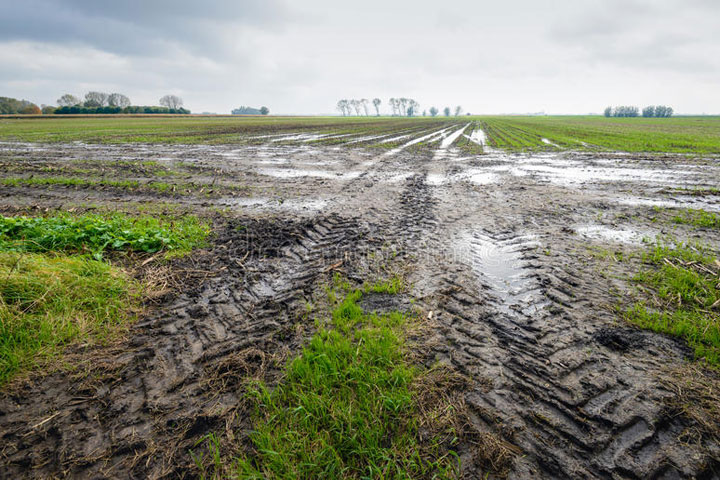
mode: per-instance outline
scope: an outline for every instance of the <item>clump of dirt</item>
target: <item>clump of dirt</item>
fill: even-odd
[[[598,329],[592,336],[596,342],[614,351],[623,352],[642,347],[645,343],[645,333],[635,329],[627,328],[618,328],[608,327]]]
[[[409,313],[412,308],[412,302],[405,296],[393,294],[371,292],[363,295],[358,304],[365,312],[383,315],[392,312]]]

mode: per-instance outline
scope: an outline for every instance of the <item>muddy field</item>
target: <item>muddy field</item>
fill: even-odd
[[[506,468],[493,468],[467,441],[459,450],[466,479],[487,470],[514,478],[719,478],[720,443],[677,406],[693,354],[681,340],[633,328],[615,310],[634,295],[628,280],[640,263],[631,253],[644,250],[643,240],[666,234],[720,248],[719,231],[670,223],[673,213],[688,207],[720,213],[720,161],[717,157],[561,151],[510,154],[491,147],[482,131],[465,121],[361,136],[307,132],[259,135],[240,145],[0,144],[0,163],[4,179],[21,179],[0,185],[0,207],[6,214],[68,209],[150,207],[191,211],[215,219],[213,247],[178,262],[182,287],[154,304],[125,340],[106,348],[73,347],[69,355],[83,369],[35,376],[7,389],[0,400],[0,477],[171,478],[196,475],[188,450],[207,433],[251,427],[243,422],[244,402],[238,386],[247,376],[272,379],[285,359],[297,352],[314,327],[304,308],[336,270],[359,281],[382,260],[408,272],[412,297],[434,323],[433,334],[417,341],[426,363],[443,362],[471,379],[462,393],[473,431],[494,433],[514,447]],[[92,178],[92,183],[37,182],[44,178]]]

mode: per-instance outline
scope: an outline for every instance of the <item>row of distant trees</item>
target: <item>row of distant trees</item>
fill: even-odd
[[[429,114],[433,117],[437,116],[441,112],[434,106],[429,109]],[[451,108],[446,106],[443,110],[443,114],[447,117],[451,116],[452,111]],[[463,110],[461,106],[456,106],[454,112],[454,116],[459,116],[462,114]],[[427,112],[423,111],[423,116],[425,116]]]
[[[659,105],[657,106],[651,106],[645,107],[642,111],[642,117],[670,118],[674,113],[673,108],[668,106]]]
[[[42,104],[42,108],[31,102],[7,97],[0,97],[0,114],[116,114],[120,113],[129,114],[187,114],[191,112],[184,108],[182,99],[174,95],[166,95],[159,100],[160,106],[132,106],[129,98],[125,95],[117,93],[110,94],[95,91],[87,93],[82,100],[71,94],[64,94],[57,101],[58,107]]]
[[[263,106],[259,109],[247,106],[241,106],[231,111],[232,115],[268,115],[270,111],[268,107]]]
[[[183,107],[183,99],[175,95],[165,95],[159,99],[160,106],[133,106],[129,97],[119,93],[108,93],[96,91],[85,93],[84,100],[69,93],[61,96],[57,101],[58,107],[51,113],[60,114],[115,114],[122,113],[129,114],[136,113],[153,114],[158,113],[181,114],[187,114],[191,112]]]
[[[356,116],[360,116],[363,111],[366,116],[370,116],[370,111],[369,107],[370,101],[364,98],[362,99],[342,99],[337,102],[336,108],[341,112],[343,116],[351,116],[354,110]],[[380,115],[379,108],[382,102],[379,98],[373,98],[372,103],[378,117]]]
[[[8,97],[0,97],[0,114],[38,114],[42,113],[41,109],[35,104],[26,100],[20,100]]]
[[[371,102],[367,99],[342,99],[337,102],[336,108],[344,116],[351,116],[355,113],[355,116],[360,116],[364,113],[365,116],[369,116],[371,111],[369,106]],[[420,115],[420,105],[415,99],[400,97],[402,98],[390,98],[388,102],[392,110],[392,116],[406,116],[410,117]],[[380,116],[380,106],[383,102],[378,98],[374,98],[372,101],[376,116]],[[438,115],[439,111],[435,106],[429,109],[430,116],[434,117]],[[458,105],[455,109],[455,116],[459,116],[462,112],[462,107]],[[443,111],[446,116],[451,116],[451,111],[450,107],[445,107]],[[428,110],[423,110],[422,115],[427,116]]]
[[[604,117],[638,117],[641,113],[638,107],[632,106],[618,106],[616,107],[607,107],[604,111]],[[673,108],[671,107],[660,105],[655,106],[648,106],[642,109],[642,116],[648,118],[668,118],[672,116],[674,112]]]

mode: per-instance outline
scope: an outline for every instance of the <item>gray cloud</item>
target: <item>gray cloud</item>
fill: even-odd
[[[425,107],[460,104],[473,113],[546,111],[560,113],[599,111],[608,103],[672,103],[679,112],[720,111],[716,80],[720,67],[720,35],[716,26],[720,4],[714,0],[518,0],[494,1],[456,0],[442,3],[420,0],[367,0],[361,3],[315,0],[299,3],[282,0],[130,1],[48,0],[0,0],[0,63],[0,94],[50,103],[67,90],[79,94],[92,88],[126,92],[136,103],[155,103],[163,93],[179,93],[192,110],[226,112],[238,104],[267,105],[276,113],[331,113],[338,97],[413,96]]]
[[[220,52],[228,54],[223,35],[233,29],[273,29],[287,20],[288,8],[279,0],[210,1],[202,2],[187,0],[157,0],[151,1],[133,0],[111,1],[75,0],[22,0],[3,10],[3,14],[0,18],[0,41],[27,40],[63,44],[85,45],[113,53],[136,55],[153,55],[177,49],[199,52],[211,57]]]

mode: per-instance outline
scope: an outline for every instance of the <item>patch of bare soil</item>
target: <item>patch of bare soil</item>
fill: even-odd
[[[240,431],[249,427],[242,397],[244,383],[251,377],[275,381],[285,358],[296,353],[313,328],[305,305],[336,269],[361,282],[365,264],[384,259],[412,267],[410,277],[415,304],[432,317],[432,325],[417,340],[419,361],[444,373],[428,382],[446,382],[445,395],[417,384],[418,396],[427,394],[428,418],[442,418],[442,406],[452,405],[461,415],[446,418],[465,436],[458,449],[464,479],[491,476],[514,478],[719,478],[716,378],[710,373],[682,374],[696,368],[680,340],[631,328],[616,314],[616,307],[626,300],[644,236],[668,234],[720,248],[720,233],[668,222],[673,209],[688,207],[720,210],[717,195],[683,194],[687,186],[714,192],[720,173],[719,160],[670,156],[557,153],[511,156],[498,152],[468,156],[452,146],[408,152],[300,145],[263,144],[241,147],[53,146],[51,152],[20,148],[0,154],[34,160],[148,158],[184,170],[184,181],[211,181],[212,175],[186,165],[212,169],[224,184],[248,187],[247,198],[210,198],[196,193],[162,199],[197,212],[228,208],[230,217],[220,228],[213,247],[177,265],[188,273],[181,289],[132,329],[125,342],[110,348],[74,353],[82,366],[74,372],[37,377],[4,392],[0,401],[1,471],[4,477],[32,476],[191,477],[196,474],[188,450],[208,432]],[[103,206],[149,204],[159,199],[144,193],[1,186],[1,205],[52,208],[87,203]],[[374,311],[410,308],[409,301],[370,295],[362,307]]]

